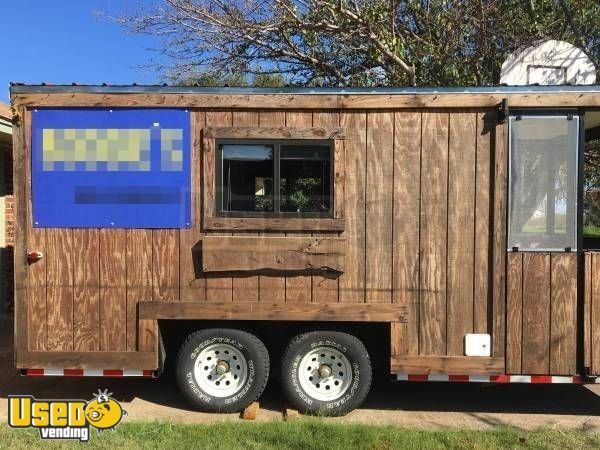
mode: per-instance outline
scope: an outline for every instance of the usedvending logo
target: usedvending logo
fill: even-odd
[[[9,406],[8,410],[9,420],[9,426],[16,429],[35,428],[39,430],[40,438],[52,440],[63,439],[78,440],[82,442],[88,442],[90,438],[90,427],[94,428],[99,432],[115,429],[122,419],[127,414],[118,401],[111,397],[112,393],[99,390],[94,399],[89,401],[79,400],[38,400],[31,396],[8,396]]]

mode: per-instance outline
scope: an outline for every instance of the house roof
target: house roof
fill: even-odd
[[[12,119],[12,112],[10,106],[6,104],[0,102],[0,117],[9,121]]]

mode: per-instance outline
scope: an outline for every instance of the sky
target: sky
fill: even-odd
[[[99,16],[100,11],[113,16],[136,11],[142,0],[20,0],[15,1],[3,1],[0,6],[0,27],[3,37],[0,46],[0,102],[9,102],[9,82],[69,84],[74,82],[84,84],[130,84],[135,82],[141,84],[163,82],[155,69],[139,67],[163,60],[156,50],[159,46],[157,40],[149,36],[133,35],[119,25]],[[145,5],[157,0],[144,0]]]

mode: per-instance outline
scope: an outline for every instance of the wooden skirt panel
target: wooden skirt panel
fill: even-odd
[[[16,351],[16,365],[17,369],[39,368],[74,369],[105,369],[128,370],[154,370],[158,369],[158,351],[138,352],[69,352],[29,351]]]
[[[522,252],[508,254],[507,296],[507,374],[533,374],[574,375],[577,370],[576,358],[577,298],[577,253]]]
[[[391,357],[391,373],[396,374],[414,374],[421,375],[425,374],[432,375],[438,374],[449,375],[499,375],[505,373],[505,362],[503,357],[484,357],[421,355],[401,355]]]

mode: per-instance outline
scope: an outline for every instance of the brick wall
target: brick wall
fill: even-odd
[[[14,214],[13,179],[13,170],[12,148],[3,148],[1,156],[3,160],[1,166],[3,170],[2,177],[3,182],[1,188],[5,200],[4,204],[5,224],[5,245],[1,250],[3,273],[3,293],[2,297],[5,301],[4,309],[8,311],[12,311],[14,304],[14,261],[13,263],[14,251],[15,227]]]

